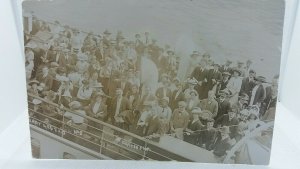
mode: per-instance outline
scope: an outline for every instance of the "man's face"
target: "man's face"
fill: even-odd
[[[225,99],[225,96],[223,95],[222,94],[219,98],[219,99],[222,103]]]
[[[249,73],[249,78],[253,79],[256,75],[255,73]]]
[[[138,89],[135,85],[134,87],[133,85],[132,90],[133,93],[137,93],[138,91]]]
[[[208,122],[207,123],[207,128],[213,128],[214,122],[210,121]]]
[[[178,107],[179,111],[181,111],[181,112],[185,110],[185,105],[183,104],[179,104]]]
[[[168,102],[164,100],[161,101],[161,106],[164,108],[168,106]]]
[[[230,119],[233,119],[231,118],[235,117],[235,113],[233,112],[229,112],[228,114]]]
[[[32,86],[33,89],[37,89],[37,84],[35,83],[33,83]]]
[[[228,136],[228,134],[224,132],[221,132],[221,137],[224,138]]]

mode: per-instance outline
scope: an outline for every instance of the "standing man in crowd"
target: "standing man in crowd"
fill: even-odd
[[[249,106],[255,105],[259,105],[257,106],[261,107],[261,105],[265,98],[266,92],[265,94],[265,90],[263,84],[264,83],[266,83],[265,77],[261,76],[256,76],[254,80],[255,80],[255,84],[256,84],[252,91],[250,99]]]
[[[239,93],[239,97],[240,96],[244,93],[248,95],[249,96],[251,96],[252,89],[253,89],[256,84],[255,85],[255,81],[254,79],[256,75],[256,72],[254,70],[250,70],[249,73],[248,77],[243,78],[241,88]]]
[[[207,98],[207,83],[208,70],[205,69],[205,63],[203,60],[200,64],[200,66],[196,67],[192,73],[191,77],[195,78],[198,82],[198,85],[195,87],[199,95],[199,99],[201,100]]]

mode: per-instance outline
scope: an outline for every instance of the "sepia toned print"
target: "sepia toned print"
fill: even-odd
[[[152,1],[140,0],[91,0],[87,1],[71,0],[57,1],[23,1],[23,14],[25,61],[32,146],[33,157],[44,159],[100,159],[123,160],[178,161],[216,163],[253,164],[268,165],[270,156],[277,99],[284,7],[283,2],[271,0],[242,1],[242,0],[213,1],[157,0]]]

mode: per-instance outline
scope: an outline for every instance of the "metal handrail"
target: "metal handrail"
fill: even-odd
[[[133,160],[133,159],[117,152],[113,150],[106,147],[105,146],[104,148],[102,144],[98,144],[96,143],[79,136],[67,131],[64,131],[64,132],[76,137],[77,137],[92,144],[99,146],[99,147],[103,147],[103,148],[118,154],[122,156]],[[121,146],[122,145],[119,145],[115,143],[110,142],[110,141],[103,138],[102,140],[105,140],[103,141],[110,143],[108,144],[113,144],[119,147],[128,151],[130,151],[140,156],[144,156],[142,154],[138,154],[138,153],[133,151]],[[33,119],[42,123],[44,122],[36,118],[30,117]],[[49,124],[50,125],[55,128],[60,129],[62,129],[53,125]],[[86,132],[90,134],[92,133]],[[64,138],[63,135],[62,138]]]
[[[131,137],[142,141],[147,145],[153,146],[162,149],[167,153],[168,153],[175,154],[171,152],[170,152],[162,147],[156,143],[152,141],[137,135],[129,132],[125,130],[119,128],[112,125],[99,120],[85,115],[82,115],[69,109],[65,107],[61,107],[57,104],[49,101],[45,99],[30,93],[28,93],[28,96],[35,98],[47,103],[48,104],[68,112],[75,114],[88,120],[90,120],[117,131],[127,135]],[[173,159],[157,152],[153,151],[150,149],[149,151],[158,155],[169,160],[173,160]],[[104,131],[97,128],[97,130],[99,130],[107,134],[112,135],[111,133],[108,133]],[[177,156],[185,159],[187,159],[177,154],[174,155],[178,155]],[[138,145],[134,143],[130,143],[138,146],[142,146],[143,145]],[[123,149],[125,148],[119,145],[119,147],[123,148]],[[88,133],[90,132],[84,131],[82,131]],[[96,127],[90,126],[91,127],[95,128]],[[89,133],[92,135],[95,135],[91,133]],[[85,124],[89,126],[89,125],[85,123]],[[140,153],[139,155],[141,155]],[[57,122],[57,119],[56,120]]]

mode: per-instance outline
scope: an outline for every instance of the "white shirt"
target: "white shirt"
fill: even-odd
[[[117,97],[117,101],[116,108],[115,115],[118,115],[120,113],[120,109],[122,98],[122,97],[118,98]]]
[[[257,85],[253,88],[252,93],[251,99],[249,105],[250,106],[254,105],[253,104],[256,92],[259,86],[260,85]]]
[[[101,103],[100,102],[96,102],[93,107],[93,113],[95,114],[99,111]]]
[[[141,125],[141,126],[145,125],[146,119],[150,116],[151,112],[149,111],[144,111],[141,115],[138,121],[137,125]]]

